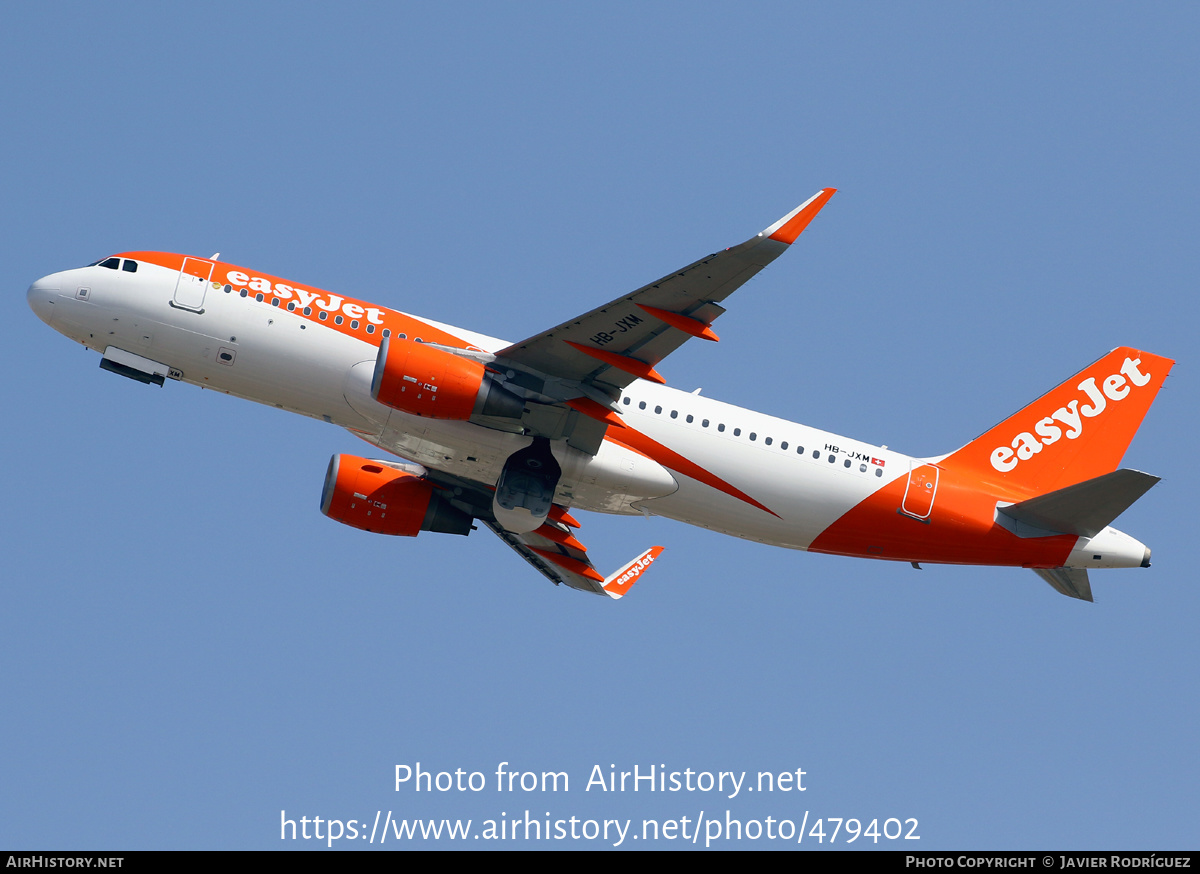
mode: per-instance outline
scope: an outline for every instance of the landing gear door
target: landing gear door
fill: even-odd
[[[536,437],[529,446],[512,454],[505,463],[498,481],[493,501],[493,514],[501,527],[512,533],[527,533],[540,527],[545,521],[552,506],[556,488],[562,473],[560,465],[553,455],[548,438]]]
[[[910,470],[908,481],[902,502],[901,512],[922,521],[928,521],[932,511],[939,478],[939,469],[933,464],[919,464],[914,462]]]
[[[178,278],[172,305],[176,307],[199,313],[203,312],[203,305],[214,267],[212,262],[202,259],[186,257]]]

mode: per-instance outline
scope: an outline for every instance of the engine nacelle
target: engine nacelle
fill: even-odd
[[[441,419],[467,420],[473,415],[520,419],[524,409],[524,400],[497,383],[480,362],[412,341],[388,337],[383,340],[378,353],[371,385],[371,397],[386,406],[419,416]]]
[[[456,508],[438,494],[435,486],[427,479],[390,467],[385,463],[349,455],[334,455],[329,464],[322,492],[321,509],[323,514],[344,524],[370,532],[402,536],[415,536],[422,530],[465,535],[470,532],[473,519],[470,515]]]

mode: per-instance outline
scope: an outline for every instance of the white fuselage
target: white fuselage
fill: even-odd
[[[487,485],[495,484],[507,457],[532,442],[528,437],[467,422],[418,417],[373,401],[369,384],[386,319],[403,319],[409,330],[453,337],[462,345],[492,354],[508,346],[504,341],[328,294],[278,284],[294,294],[244,294],[217,273],[187,286],[181,270],[139,260],[135,270],[95,266],[54,273],[36,282],[27,292],[31,308],[56,330],[102,353],[113,347],[165,366],[173,378],[343,426],[380,448],[427,467]],[[555,440],[553,451],[563,470],[554,499],[564,506],[609,513],[650,513],[768,544],[805,550],[839,519],[889,485],[931,462],[639,379],[628,386],[619,401],[622,420],[656,447],[658,460],[621,438],[621,429],[613,427],[594,457]],[[1070,557],[1082,567],[1138,565],[1144,548],[1128,537],[1129,545],[1118,544],[1094,560],[1083,541]],[[681,461],[664,467],[663,452]]]
[[[432,468],[481,482],[494,484],[508,455],[530,442],[529,438],[464,422],[419,417],[385,407],[371,398],[369,389],[378,343],[352,337],[263,302],[210,288],[203,299],[203,313],[171,306],[178,272],[141,262],[135,274],[94,266],[51,274],[29,289],[31,307],[58,331],[101,353],[112,345],[167,365],[177,379],[340,425],[385,450]],[[908,473],[910,458],[891,451],[640,379],[629,386],[621,399],[622,417],[632,426],[769,507],[771,513],[661,465],[642,454],[607,439],[594,458],[558,442],[553,449],[564,471],[555,499],[567,506],[608,513],[648,512],[760,542],[802,549],[843,513],[885,483]],[[423,320],[489,353],[509,345],[502,340]],[[222,349],[233,361],[221,360]]]

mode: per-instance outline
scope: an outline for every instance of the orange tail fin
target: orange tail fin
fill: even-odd
[[[1128,347],[1120,347],[1094,363],[943,460],[939,466],[948,469],[959,468],[985,482],[1017,495],[1038,495],[1106,474],[1115,470],[1175,361]]]

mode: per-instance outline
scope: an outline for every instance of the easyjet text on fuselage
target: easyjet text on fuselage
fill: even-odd
[[[379,325],[384,323],[383,315],[385,311],[374,307],[366,307],[347,301],[339,295],[306,289],[298,286],[281,283],[273,283],[265,277],[253,276],[238,270],[229,270],[226,274],[227,282],[236,287],[243,287],[255,292],[272,295],[282,300],[295,299],[300,308],[315,306],[327,312],[341,312],[347,317],[354,319],[366,318],[369,323]]]

